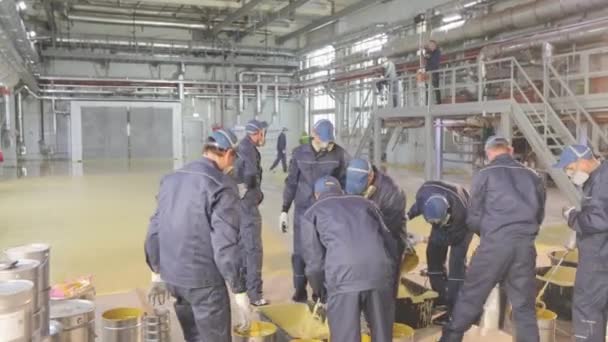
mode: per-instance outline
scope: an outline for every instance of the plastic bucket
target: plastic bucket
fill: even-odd
[[[393,342],[413,342],[414,338],[415,330],[410,327],[404,324],[396,323],[393,326]],[[371,336],[365,333],[362,337],[362,342],[372,342]]]
[[[106,311],[102,314],[102,342],[142,342],[143,338],[143,320],[144,314],[142,310],[137,308],[117,308]]]
[[[251,324],[249,331],[245,332],[240,332],[233,329],[233,342],[277,342],[277,327],[273,324],[268,322],[254,321]]]

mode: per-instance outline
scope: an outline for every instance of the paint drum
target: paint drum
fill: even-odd
[[[59,322],[50,320],[49,325],[49,334],[41,340],[44,342],[60,342],[61,334],[63,330],[63,326]]]
[[[41,330],[41,335],[46,337],[49,333],[49,303],[50,281],[50,245],[42,243],[33,243],[9,248],[4,251],[7,256],[12,260],[29,259],[38,261],[40,264],[38,273],[39,273],[38,299],[39,305],[42,311],[39,313]]]
[[[146,315],[144,319],[144,342],[170,342],[171,338],[170,333],[170,310],[162,308],[156,308],[154,315]]]
[[[35,296],[34,286],[33,282],[26,280],[11,280],[7,281],[0,281],[0,340],[4,342],[28,342],[32,341],[33,314],[33,300]]]
[[[83,300],[66,300],[64,301],[57,301],[51,302],[50,309],[50,319],[59,322],[63,328],[59,335],[58,342],[95,342],[95,306],[92,302]]]
[[[117,308],[104,312],[102,315],[102,342],[142,342],[143,338],[143,320],[144,314],[142,310],[135,308]]]
[[[556,342],[556,324],[557,314],[549,310],[543,309],[538,309],[536,313],[537,318],[538,322],[539,334],[540,337],[539,342]],[[517,341],[516,336],[513,336],[513,341]]]
[[[254,321],[251,324],[249,331],[245,332],[240,332],[233,329],[233,342],[277,342],[277,327],[273,324],[268,322]]]
[[[31,328],[33,332],[32,334],[34,339],[39,339],[41,336],[41,323],[42,314],[38,295],[39,289],[39,274],[38,272],[40,263],[38,261],[29,259],[22,259],[14,263],[0,264],[0,281],[17,280],[27,280],[33,282],[34,295],[32,299],[33,325]]]
[[[415,330],[410,327],[404,324],[396,323],[393,326],[393,337],[392,342],[414,342],[414,338]],[[371,342],[372,340],[370,335],[364,334],[362,337],[362,342]]]

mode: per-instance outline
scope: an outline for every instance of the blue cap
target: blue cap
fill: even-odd
[[[430,223],[438,223],[444,220],[448,213],[449,203],[445,197],[437,194],[432,196],[428,198],[424,205],[423,211],[423,215],[426,221]]]
[[[334,132],[334,127],[330,120],[324,119],[317,121],[314,126],[314,130],[318,136],[321,141],[325,143],[333,142],[335,141]]]
[[[335,177],[329,176],[324,176],[319,179],[315,182],[314,189],[315,193],[324,194],[322,193],[327,193],[342,194],[342,190],[341,186],[339,182]]]
[[[506,138],[501,136],[490,136],[486,141],[485,146],[485,150],[486,150],[497,147],[507,146],[511,146],[511,142]]]
[[[347,169],[346,176],[346,183],[345,188],[347,194],[356,195],[360,195],[367,189],[368,185],[368,181],[369,175],[373,170],[372,166],[368,160],[362,159],[353,159],[349,164]]]
[[[217,148],[223,150],[235,149],[238,144],[238,139],[232,131],[228,129],[218,129],[211,134],[204,145],[208,146],[212,146]]]
[[[553,165],[553,168],[564,169],[569,165],[581,159],[586,159],[588,160],[593,158],[593,154],[591,149],[587,146],[583,145],[567,145],[563,150],[559,158],[559,162]]]
[[[254,134],[261,130],[264,130],[268,128],[268,123],[265,121],[259,121],[254,119],[249,121],[246,126],[246,132],[250,134]]]

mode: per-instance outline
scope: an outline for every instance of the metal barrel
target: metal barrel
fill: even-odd
[[[42,336],[47,336],[49,333],[49,304],[50,282],[50,253],[51,249],[50,245],[43,243],[33,243],[24,245],[12,247],[5,250],[4,252],[11,260],[29,259],[38,261],[40,263],[39,270],[39,279],[38,300],[40,308],[40,331]]]
[[[233,342],[274,342],[278,341],[277,332],[277,327],[273,324],[268,322],[256,321],[251,322],[249,331],[243,332],[238,331],[235,329],[233,329]]]
[[[32,309],[33,319],[32,334],[34,339],[40,339],[41,335],[41,308],[38,295],[39,287],[39,274],[38,272],[40,263],[38,261],[29,259],[21,259],[11,263],[4,263],[0,264],[0,281],[17,280],[27,280],[33,282],[34,295],[32,299]]]
[[[539,330],[540,342],[556,342],[556,323],[557,315],[554,311],[546,310],[537,310],[537,314],[538,326]]]
[[[104,312],[102,315],[102,342],[142,342],[143,338],[143,319],[144,315],[143,311],[137,308],[117,308]]]
[[[146,315],[144,319],[144,342],[170,342],[171,338],[170,331],[170,312],[168,309],[160,308],[156,308],[154,314],[155,315]]]
[[[83,300],[67,300],[63,301],[57,301],[51,302],[50,309],[50,319],[56,321],[61,324],[63,329],[59,334],[58,342],[94,342],[96,337],[95,332],[95,306],[92,302]]]
[[[9,280],[7,281],[0,281],[0,329],[2,341],[19,342],[29,342],[33,340],[32,332],[33,324],[33,300],[35,296],[34,283],[28,280]]]
[[[43,342],[60,342],[61,340],[61,334],[63,330],[63,328],[62,324],[57,321],[51,320],[49,322],[49,334],[42,339]]]

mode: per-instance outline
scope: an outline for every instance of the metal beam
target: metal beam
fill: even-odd
[[[334,22],[343,17],[358,11],[382,1],[384,0],[362,0],[347,7],[332,15],[322,18],[311,23],[297,30],[277,38],[276,43],[280,45],[289,40],[297,37],[305,33],[316,30]]]
[[[265,0],[250,0],[249,2],[245,3],[242,7],[228,15],[224,21],[214,26],[212,30],[213,35],[218,34],[225,26],[229,25],[238,20],[252,10],[256,6]]]
[[[259,23],[250,26],[246,28],[244,32],[238,33],[235,40],[238,41],[242,40],[243,38],[259,29],[264,27],[276,20],[280,18],[288,16],[290,12],[294,11],[308,2],[310,0],[294,0],[294,1],[283,7],[277,11],[271,14]]]

